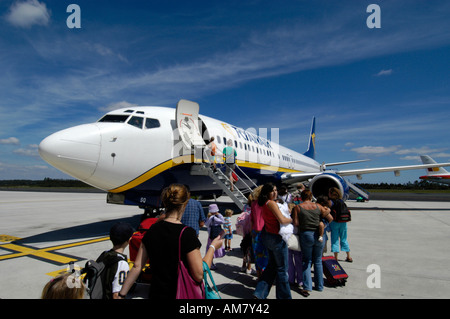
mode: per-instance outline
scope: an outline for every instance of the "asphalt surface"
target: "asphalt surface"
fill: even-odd
[[[339,262],[349,276],[346,286],[334,288],[327,287],[321,292],[313,291],[308,298],[301,296],[296,288],[291,289],[293,299],[309,300],[320,299],[337,300],[356,299],[450,299],[450,273],[446,270],[450,260],[450,248],[448,244],[450,225],[450,202],[425,200],[414,194],[413,199],[373,200],[363,203],[348,201],[354,219],[348,225],[348,233],[353,263],[344,262],[345,254],[340,252]],[[141,217],[141,210],[135,207],[106,204],[106,194],[77,193],[13,192],[0,191],[0,288],[0,299],[39,299],[43,287],[53,277],[67,270],[69,260],[82,267],[88,259],[96,259],[101,252],[112,248],[108,237],[109,229],[116,221],[126,221],[137,227]],[[241,271],[242,255],[240,248],[241,236],[235,234],[231,245],[233,249],[225,257],[214,260],[219,268],[212,273],[223,300],[235,301],[251,299],[257,280],[255,276]],[[147,285],[139,284],[131,298],[146,298]],[[199,238],[203,246],[201,250],[203,255],[207,239],[207,229],[201,229]],[[221,211],[233,205],[228,198],[221,198],[218,202]],[[269,299],[275,299],[275,285],[269,295]],[[205,207],[212,201],[201,201]],[[232,217],[234,226],[237,214]]]

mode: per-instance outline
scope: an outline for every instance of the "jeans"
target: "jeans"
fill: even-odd
[[[305,231],[300,233],[300,241],[303,260],[303,287],[305,290],[312,291],[312,283],[311,268],[314,264],[314,275],[315,289],[319,291],[323,291],[323,274],[322,259],[322,255],[324,244],[318,241],[318,234],[313,231]]]
[[[276,279],[276,299],[292,299],[288,278],[288,250],[286,242],[282,239],[280,235],[268,233],[264,230],[261,233],[262,240],[268,251],[269,257],[268,264],[260,278],[255,289],[254,296],[259,299],[266,299],[269,293],[274,280]]]
[[[302,252],[300,251],[288,250],[289,254],[289,268],[288,272],[289,276],[289,280],[290,284],[294,284],[297,283],[298,285],[302,284],[303,280],[302,261]]]

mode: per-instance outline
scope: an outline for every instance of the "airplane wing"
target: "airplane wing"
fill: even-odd
[[[281,178],[282,182],[290,184],[300,182],[302,182],[324,173],[324,171],[316,171],[318,172],[298,173],[286,173],[281,176]]]
[[[335,173],[340,176],[346,176],[368,174],[373,173],[390,172],[394,172],[397,177],[400,171],[405,170],[424,169],[436,167],[441,167],[450,166],[450,163],[437,163],[435,164],[416,165],[404,166],[385,167],[379,168],[356,169],[352,170],[336,171]]]
[[[326,163],[324,164],[326,167],[342,165],[350,164],[355,163],[365,162],[370,161],[370,159],[366,159],[364,160],[358,160],[342,162],[330,163]]]
[[[359,178],[364,174],[378,173],[387,172],[394,172],[395,176],[399,176],[401,170],[405,170],[424,169],[436,167],[441,167],[450,166],[450,163],[437,163],[433,164],[416,165],[404,166],[396,166],[390,167],[372,168],[358,169],[337,171],[331,170],[325,170],[313,172],[291,173],[282,174],[281,178],[284,183],[295,183],[305,181],[323,173],[330,173],[335,174],[341,176],[350,176],[355,175]]]

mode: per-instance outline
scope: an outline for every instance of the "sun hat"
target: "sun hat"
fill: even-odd
[[[218,208],[217,204],[210,204],[208,209],[209,211],[209,213],[219,212],[219,208]]]

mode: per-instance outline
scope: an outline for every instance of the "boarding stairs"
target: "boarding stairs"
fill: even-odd
[[[216,170],[210,161],[209,163],[208,157],[204,153],[204,159],[208,159],[207,160],[192,166],[191,171],[191,175],[206,175],[210,177],[216,185],[222,189],[224,193],[228,195],[238,207],[242,210],[247,202],[247,197],[257,186],[242,170],[237,164],[236,166],[235,173],[239,179],[233,186],[233,192],[230,188],[231,182],[228,176],[224,173],[225,169],[225,164],[216,164]]]
[[[363,189],[361,187],[351,183],[350,181],[346,180],[347,185],[349,186],[350,190],[358,196],[360,196],[366,201],[370,200],[369,199],[369,193]]]

